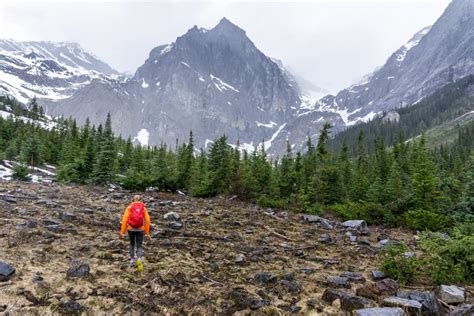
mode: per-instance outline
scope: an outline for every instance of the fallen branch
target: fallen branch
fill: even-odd
[[[275,231],[264,225],[261,225],[261,227],[262,227],[273,235],[274,235],[287,241],[291,241],[295,242],[297,241],[293,239],[283,235]]]

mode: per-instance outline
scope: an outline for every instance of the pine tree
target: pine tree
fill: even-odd
[[[360,130],[359,134],[358,139],[357,163],[351,193],[351,199],[356,201],[365,200],[367,199],[367,193],[369,186],[368,174],[369,172],[368,160],[367,156],[365,152],[364,141],[365,143],[363,130]]]
[[[112,125],[110,113],[108,113],[103,133],[103,135],[97,134],[101,138],[100,143],[100,148],[98,149],[96,163],[94,167],[93,176],[93,182],[99,184],[103,184],[109,182],[113,180],[115,175],[116,156],[116,151],[115,142],[112,130]]]
[[[189,139],[188,144],[184,144],[180,147],[178,151],[177,172],[177,183],[180,188],[186,190],[190,188],[190,182],[191,174],[194,162],[194,143],[192,131],[190,131]]]
[[[227,137],[224,135],[216,140],[212,145],[209,152],[208,167],[209,167],[211,192],[215,194],[227,193],[230,189],[230,172],[232,156],[232,151],[231,147],[227,143]]]
[[[342,180],[342,196],[345,200],[349,197],[349,193],[351,188],[353,175],[351,163],[349,157],[349,152],[348,147],[345,141],[343,141],[339,157],[339,168]]]
[[[413,175],[412,179],[413,183],[413,188],[414,200],[417,206],[417,207],[428,210],[432,210],[434,207],[434,202],[440,198],[440,193],[438,188],[439,182],[435,172],[436,172],[435,167],[426,150],[424,135],[422,135],[421,139],[415,147],[414,149],[412,166],[413,170]]]

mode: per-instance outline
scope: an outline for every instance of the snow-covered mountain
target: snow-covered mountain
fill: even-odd
[[[414,35],[410,40],[391,55],[383,66],[367,76],[360,82],[341,91],[336,95],[328,95],[309,106],[303,107],[295,117],[290,120],[274,142],[276,146],[281,147],[287,139],[298,147],[303,146],[304,141],[303,137],[308,135],[316,137],[323,123],[327,120],[335,126],[335,131],[370,119],[392,109],[413,104],[434,92],[445,85],[474,72],[474,0],[453,0],[442,15],[432,27],[425,27]]]
[[[122,84],[111,84],[107,82],[95,82],[78,91],[70,98],[54,103],[46,103],[48,112],[57,115],[62,114],[71,115],[83,123],[89,116],[94,124],[102,121],[110,111],[115,132],[141,140],[148,140],[148,144],[157,145],[163,142],[174,145],[176,139],[186,141],[191,129],[195,137],[195,143],[198,148],[208,146],[212,140],[224,134],[228,136],[229,143],[236,144],[238,140],[246,149],[253,149],[265,139],[267,147],[289,119],[297,113],[301,104],[301,92],[299,86],[284,67],[263,54],[246,35],[245,31],[224,18],[214,28],[207,30],[196,26],[172,43],[159,46],[151,50],[149,57],[130,80]]]
[[[58,100],[67,98],[72,95],[74,91],[85,86],[93,80],[118,80],[118,72],[90,53],[84,50],[77,43],[61,42],[19,42],[11,40],[0,40],[0,94],[7,94],[13,96],[19,101],[25,103],[34,96],[38,98],[46,98],[52,100]]]
[[[158,46],[151,50],[148,58],[129,80],[117,80],[115,71],[74,44],[37,42],[20,44],[10,41],[0,41],[0,89],[22,100],[35,94],[50,115],[74,116],[81,124],[89,117],[93,123],[103,122],[107,113],[111,112],[114,131],[124,137],[130,136],[141,144],[156,145],[163,143],[174,144],[176,140],[186,141],[190,130],[194,133],[196,147],[206,147],[216,138],[225,134],[231,144],[241,143],[242,147],[251,150],[263,143],[270,153],[278,155],[285,151],[287,139],[297,150],[302,149],[308,136],[315,138],[325,122],[330,122],[336,132],[355,124],[366,121],[391,109],[412,104],[450,82],[474,72],[474,0],[453,0],[435,24],[420,31],[390,56],[385,64],[359,82],[335,94],[318,98],[325,92],[296,76],[278,60],[270,58],[260,51],[241,28],[224,18],[211,30],[194,27],[171,43]]]

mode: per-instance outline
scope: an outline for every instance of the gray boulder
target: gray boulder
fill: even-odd
[[[164,217],[165,220],[174,221],[179,221],[180,219],[180,215],[175,212],[169,212],[165,214]]]
[[[386,278],[386,276],[384,272],[377,270],[373,270],[375,271],[371,271],[372,277],[374,280],[378,280]]]
[[[178,230],[182,228],[183,224],[179,222],[175,221],[174,221],[169,224],[170,228],[175,229],[173,230]]]
[[[257,283],[264,284],[271,284],[276,282],[277,281],[277,277],[274,273],[268,272],[260,272],[255,275],[255,280]]]
[[[418,301],[422,304],[422,313],[426,315],[440,315],[440,307],[438,301],[435,296],[433,292],[426,292],[416,291],[400,291],[397,293],[397,297]]]
[[[77,315],[82,313],[83,311],[84,313],[84,307],[76,301],[71,300],[67,302],[60,302],[58,305],[59,311],[65,314],[72,315]]]
[[[368,308],[356,310],[355,316],[404,316],[404,312],[401,308],[385,307],[381,307],[376,308]]]
[[[239,265],[242,265],[246,263],[246,259],[245,255],[241,254],[240,254],[235,258],[234,262]]]
[[[84,278],[89,276],[90,274],[90,265],[78,259],[74,259],[69,263],[69,268],[67,272],[67,277],[72,278]]]
[[[339,276],[349,279],[349,281],[358,282],[365,282],[366,280],[360,273],[352,272],[346,271],[348,272],[344,272]]]
[[[328,276],[327,279],[327,284],[330,286],[344,288],[350,288],[350,286],[349,279],[345,277],[332,276]]]
[[[0,261],[0,281],[7,281],[12,277],[15,272],[16,271],[14,267],[6,263]]]
[[[340,305],[342,310],[350,312],[354,310],[363,308],[370,302],[365,298],[361,297],[352,295],[344,295],[340,297]]]
[[[464,289],[454,285],[446,286],[448,285],[441,285],[438,289],[437,294],[439,298],[440,299],[445,302],[449,304],[453,304],[462,303],[465,301],[465,291]]]
[[[474,315],[474,305],[470,304],[463,304],[450,312],[448,315],[451,316],[465,316],[469,315],[470,316]]]
[[[400,307],[412,314],[417,314],[421,313],[422,308],[422,304],[416,300],[412,300],[398,297],[394,296],[390,296],[392,297],[388,297],[383,300],[383,305],[391,307]]]
[[[367,226],[367,224],[365,220],[349,220],[342,223],[343,226],[348,229],[365,229]]]

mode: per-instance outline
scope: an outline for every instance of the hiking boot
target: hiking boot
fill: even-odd
[[[131,258],[129,264],[130,267],[134,267],[135,265],[135,259],[133,258]]]
[[[136,261],[137,266],[137,270],[138,272],[142,272],[144,268],[143,266],[143,262],[142,258],[138,258]]]

